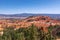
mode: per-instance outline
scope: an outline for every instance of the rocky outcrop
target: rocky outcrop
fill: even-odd
[[[24,22],[27,28],[28,26],[30,26],[31,24],[34,24],[36,27],[41,28],[41,26],[46,33],[48,29],[47,28],[51,25],[53,26],[55,26],[55,25],[60,25],[60,21],[54,19],[51,19],[51,17],[48,16],[31,16],[27,18],[22,21],[23,23],[22,24],[24,24]],[[26,25],[27,23],[28,25]],[[23,26],[23,27],[25,27]],[[29,25],[30,24],[30,25]]]
[[[54,19],[50,19],[52,18],[48,16],[31,16],[27,18],[22,20],[11,20],[7,19],[9,20],[3,19],[5,20],[0,20],[0,28],[4,29],[4,28],[8,27],[12,27],[16,29],[23,27],[24,28],[31,26],[32,24],[37,27],[40,28],[42,27],[45,32],[49,31],[48,30],[47,28],[51,25],[53,26],[56,25],[60,25],[60,21]],[[12,23],[12,21],[13,21],[13,22]]]

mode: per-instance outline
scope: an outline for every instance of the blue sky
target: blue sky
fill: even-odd
[[[23,13],[52,13],[50,14],[54,13],[52,14],[58,14],[56,13],[60,14],[60,0],[0,0],[0,14],[10,14]]]

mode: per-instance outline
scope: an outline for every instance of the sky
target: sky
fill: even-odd
[[[60,0],[0,0],[0,14],[14,14],[27,13],[37,13],[35,14],[40,13],[45,13],[50,14],[48,13],[53,14],[58,14],[56,13],[60,14]]]

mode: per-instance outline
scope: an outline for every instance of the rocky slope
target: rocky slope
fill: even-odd
[[[32,16],[28,17],[26,19],[20,20],[10,20],[8,19],[0,20],[0,30],[2,30],[7,27],[13,27],[15,29],[21,28],[21,27],[25,28],[31,26],[32,24],[37,27],[40,28],[42,28],[45,32],[49,31],[47,29],[50,25],[54,26],[55,25],[60,25],[60,20],[56,20],[51,18],[52,17],[46,16]]]
[[[25,27],[29,26],[29,24],[33,24],[37,27],[40,28],[42,27],[44,31],[47,31],[47,29],[50,25],[55,26],[56,25],[60,25],[60,20],[56,20],[51,18],[52,17],[46,16],[31,16],[23,20],[23,22],[27,23],[28,25]]]

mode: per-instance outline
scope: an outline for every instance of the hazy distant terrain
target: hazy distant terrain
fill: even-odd
[[[0,19],[3,18],[16,18],[19,19],[17,18],[23,19],[30,16],[50,16],[52,18],[56,19],[60,19],[60,14],[38,14],[26,13],[22,13],[20,14],[14,14],[8,15],[4,14],[0,14]]]

